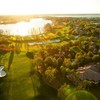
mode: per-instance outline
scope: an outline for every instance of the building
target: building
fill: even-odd
[[[95,84],[97,84],[100,80],[100,63],[99,65],[93,64],[88,65],[83,67],[79,67],[77,70],[77,74],[78,72],[77,76],[78,74],[79,79],[83,80],[87,80],[91,81]]]

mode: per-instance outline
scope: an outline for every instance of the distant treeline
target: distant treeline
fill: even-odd
[[[37,15],[1,15],[0,18],[0,24],[4,24],[15,23],[22,21],[28,21],[33,18],[38,17],[40,16]]]

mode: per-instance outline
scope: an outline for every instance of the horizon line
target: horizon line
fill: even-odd
[[[51,13],[45,14],[47,13],[43,14],[0,14],[0,16],[23,16],[36,15],[100,15],[100,13],[60,13],[56,14],[55,12],[55,14]]]

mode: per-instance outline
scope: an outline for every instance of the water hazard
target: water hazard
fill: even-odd
[[[2,34],[15,35],[19,35],[23,36],[30,35],[35,35],[43,32],[43,27],[48,23],[50,23],[51,25],[52,21],[51,20],[47,20],[42,18],[34,18],[32,19],[28,22],[20,22],[13,24],[0,24],[0,32],[4,33]]]

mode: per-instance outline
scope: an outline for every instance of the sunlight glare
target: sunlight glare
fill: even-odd
[[[30,25],[28,22],[20,22],[16,24],[17,32],[17,34],[22,36],[29,35]]]

